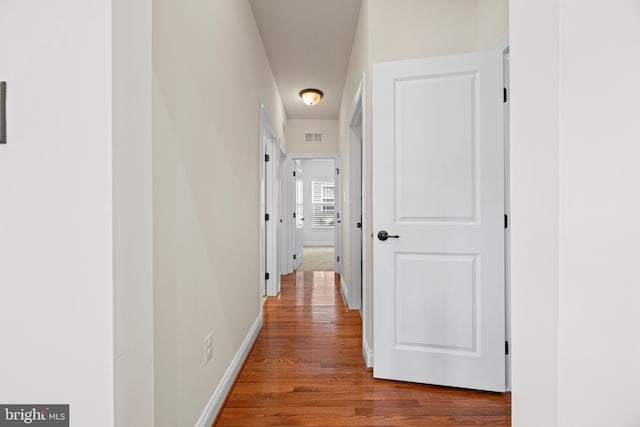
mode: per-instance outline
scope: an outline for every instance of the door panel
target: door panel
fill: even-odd
[[[442,75],[431,77],[422,76],[395,82],[394,101],[397,115],[395,123],[396,185],[397,220],[448,221],[473,220],[475,207],[475,148],[474,109],[469,107],[474,104],[475,75],[470,74],[452,76]],[[416,138],[425,141],[438,140],[437,144],[416,144]],[[424,100],[439,100],[432,103]]]
[[[373,207],[374,233],[385,230],[399,238],[374,239],[374,377],[495,391],[505,391],[504,255],[504,163],[502,99],[502,52],[490,52],[378,64],[374,65],[373,86]]]
[[[477,316],[475,292],[476,282],[476,257],[429,254],[401,254],[396,254],[397,307],[396,346],[440,352],[455,351],[475,351]],[[427,282],[431,286],[423,286]]]

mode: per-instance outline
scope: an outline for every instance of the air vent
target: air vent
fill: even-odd
[[[322,133],[305,133],[305,142],[309,143],[313,143],[322,142]]]

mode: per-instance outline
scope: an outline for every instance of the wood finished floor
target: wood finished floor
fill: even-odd
[[[264,306],[264,326],[215,425],[220,426],[475,426],[498,426],[511,425],[511,394],[486,393],[373,379],[371,370],[365,368],[361,350],[361,321],[358,312],[346,310],[333,272],[298,272],[283,277],[281,296],[268,298]]]

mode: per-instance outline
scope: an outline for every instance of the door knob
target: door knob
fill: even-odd
[[[384,241],[385,241],[390,238],[399,238],[399,235],[389,235],[389,233],[387,231],[383,230],[377,234],[379,240]]]

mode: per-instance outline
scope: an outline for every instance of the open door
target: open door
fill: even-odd
[[[334,209],[335,213],[334,226],[334,259],[335,263],[334,270],[337,273],[341,274],[342,270],[341,265],[341,250],[342,246],[341,242],[342,222],[342,212],[341,191],[341,179],[338,158],[334,162],[335,171],[334,180]]]
[[[294,165],[294,247],[294,269],[299,268],[303,261],[304,253],[304,185],[303,172],[300,160],[295,160]]]
[[[373,70],[373,193],[374,259],[374,377],[492,391],[505,391],[504,167],[502,51],[376,64]]]

